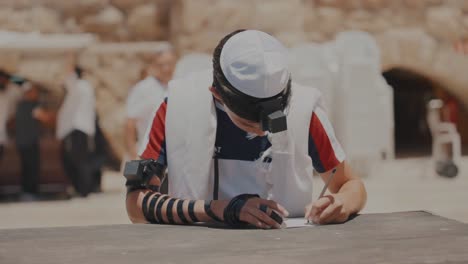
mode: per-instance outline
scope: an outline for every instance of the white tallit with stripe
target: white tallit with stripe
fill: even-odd
[[[169,82],[168,106],[166,116],[166,139],[167,159],[170,178],[169,182],[169,195],[179,198],[202,199],[212,199],[214,174],[213,157],[215,146],[217,122],[215,105],[209,88],[212,84],[212,71],[206,71],[193,74],[184,79]],[[278,147],[273,139],[271,155],[272,161],[268,170],[257,169],[265,174],[265,180],[271,188],[269,197],[284,206],[289,212],[291,216],[303,216],[305,206],[312,201],[312,162],[308,152],[309,128],[312,113],[320,98],[319,90],[292,83],[292,96],[287,116],[288,130],[279,139],[287,141],[286,148]],[[243,193],[242,175],[239,175],[238,185],[239,193]],[[259,194],[266,193],[265,190],[258,190]]]

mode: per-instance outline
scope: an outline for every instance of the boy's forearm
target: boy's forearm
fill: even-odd
[[[366,204],[367,198],[367,193],[364,186],[362,180],[356,178],[348,181],[342,186],[336,195],[340,197],[344,201],[344,205],[347,211],[351,214],[355,214],[362,210]]]
[[[205,204],[205,200],[193,200],[172,198],[167,195],[151,191],[147,189],[142,189],[131,192],[127,194],[127,199],[126,203],[127,207],[127,212],[131,221],[134,223],[144,223],[167,224],[191,224],[197,222],[212,222],[216,221],[212,216],[208,215],[207,209],[208,203]]]

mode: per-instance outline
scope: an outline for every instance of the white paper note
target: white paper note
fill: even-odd
[[[315,225],[313,224],[308,224],[306,219],[304,218],[287,218],[284,220],[285,228],[290,228],[307,227],[311,227]]]

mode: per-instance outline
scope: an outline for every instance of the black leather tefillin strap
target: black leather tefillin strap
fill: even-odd
[[[134,191],[138,190],[142,190],[146,189],[146,186],[142,185],[141,182],[137,181],[128,181],[126,182],[127,194]]]
[[[268,206],[264,204],[261,204],[259,208],[259,210],[260,210],[271,217],[271,218],[279,224],[281,225],[283,223],[283,219],[279,214],[272,210],[270,214],[268,214]]]
[[[213,211],[212,212],[211,205],[212,201],[205,200],[204,209],[206,214],[214,220],[218,222],[225,222],[217,216],[216,215]]]
[[[156,208],[156,216],[159,221],[160,224],[164,223],[162,215],[162,208],[164,203],[169,197],[166,195],[165,195],[161,197]]]
[[[219,163],[218,159],[217,154],[215,154],[214,161],[214,175],[213,192],[213,200],[218,200],[219,186]]]
[[[231,227],[237,228],[240,227],[247,225],[247,223],[243,221],[240,220],[240,214],[241,210],[244,206],[247,201],[248,200],[252,198],[259,198],[259,195],[255,194],[242,194],[233,198],[226,207],[224,211],[224,222]]]
[[[189,200],[188,211],[189,215],[193,223],[194,222],[199,222],[198,218],[196,217],[194,209],[195,203],[195,202],[196,201],[192,200],[190,202]]]
[[[175,224],[175,222],[173,216],[173,207],[176,200],[177,199],[172,198],[170,199],[169,199],[166,211],[167,217],[169,224]]]
[[[155,216],[155,211],[154,211],[157,201],[161,196],[161,194],[157,194],[155,195],[154,195],[150,203],[149,208],[149,219],[151,223],[160,223],[160,219],[156,219]]]
[[[189,222],[185,216],[183,210],[183,206],[184,200],[179,200],[177,204],[177,214],[182,222],[186,224],[190,223]]]
[[[150,216],[148,214],[148,201],[149,197],[154,193],[148,192],[144,197],[142,203],[143,214],[145,218],[148,222],[152,222],[150,220]]]

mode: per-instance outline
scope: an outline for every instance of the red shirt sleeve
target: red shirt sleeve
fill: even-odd
[[[157,160],[160,164],[165,166],[167,165],[166,156],[165,130],[165,122],[167,107],[167,100],[166,98],[155,113],[153,120],[150,126],[147,130],[145,137],[140,150],[140,157],[144,159],[152,159]]]
[[[334,168],[345,159],[344,152],[335,136],[334,131],[326,115],[324,110],[318,107],[312,115],[309,130],[309,144],[308,148],[309,154],[312,160],[314,169],[321,174]]]

